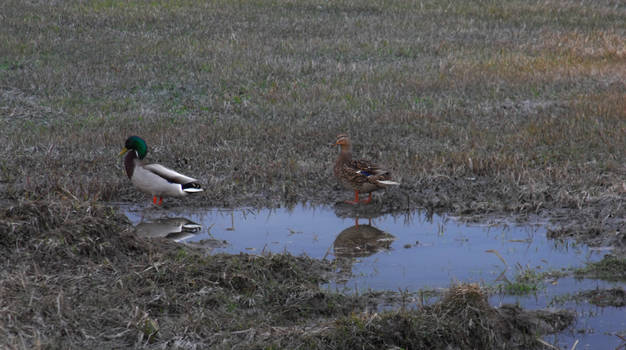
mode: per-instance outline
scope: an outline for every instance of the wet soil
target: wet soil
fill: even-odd
[[[586,300],[591,304],[603,307],[609,306],[618,307],[622,307],[626,306],[626,290],[619,288],[613,288],[609,289],[599,289],[582,292],[578,294],[579,298]]]
[[[340,349],[389,347],[474,348],[542,348],[536,336],[561,330],[573,321],[573,315],[562,311],[525,311],[515,306],[491,307],[487,301],[487,294],[477,285],[462,284],[454,286],[438,301],[428,306],[410,307],[399,301],[408,298],[393,292],[347,295],[321,290],[320,285],[333,272],[327,261],[281,254],[247,255],[204,255],[197,249],[181,246],[164,239],[140,239],[125,217],[112,208],[95,203],[60,200],[56,201],[24,201],[0,209],[1,308],[3,313],[0,323],[4,346],[20,348],[43,347],[81,348],[90,347],[186,348],[193,347],[231,348],[238,345],[246,348],[295,347]],[[395,305],[394,311],[377,311],[382,304]]]

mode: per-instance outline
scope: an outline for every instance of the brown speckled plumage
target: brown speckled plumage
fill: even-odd
[[[355,190],[355,201],[350,201],[350,203],[354,203],[358,202],[358,193],[370,193],[370,196],[366,202],[371,201],[371,192],[387,187],[389,185],[398,185],[399,183],[392,181],[390,172],[367,160],[352,160],[351,145],[348,135],[344,134],[338,134],[335,144],[340,146],[341,149],[334,166],[334,174],[341,184],[348,189]]]

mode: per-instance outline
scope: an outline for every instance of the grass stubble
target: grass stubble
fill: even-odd
[[[485,326],[494,333],[473,339],[485,343],[456,343],[455,328],[434,310],[445,310],[446,297],[431,309],[385,314],[366,313],[367,298],[331,294],[317,289],[325,263],[287,256],[199,256],[162,243],[138,241],[127,223],[97,202],[148,200],[131,187],[116,155],[128,134],[139,134],[147,140],[150,158],[198,178],[208,190],[192,198],[171,201],[176,205],[269,207],[296,203],[329,204],[347,195],[334,183],[330,168],[336,153],[329,145],[340,131],[352,135],[357,155],[374,159],[392,169],[403,185],[384,194],[381,211],[392,212],[421,208],[479,219],[493,215],[513,215],[520,220],[542,217],[553,221],[552,238],[573,237],[593,246],[611,246],[619,260],[624,256],[626,113],[626,8],[618,2],[530,1],[491,2],[281,1],[154,1],[150,2],[102,1],[23,2],[9,0],[0,5],[0,192],[3,243],[1,331],[9,346],[156,346],[170,340],[170,346],[191,347],[195,344],[226,347],[240,341],[248,347],[359,347],[368,345],[418,347],[423,339],[448,340],[458,348],[496,348],[502,333]],[[447,327],[423,329],[416,325],[432,316]],[[494,316],[503,310],[477,308]],[[541,346],[532,340],[519,346]],[[104,317],[84,318],[104,311]]]

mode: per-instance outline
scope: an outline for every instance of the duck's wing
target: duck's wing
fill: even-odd
[[[169,182],[173,183],[184,184],[196,182],[198,181],[195,179],[179,173],[173,170],[159,164],[147,164],[142,166],[143,168],[163,178]]]
[[[389,171],[367,160],[361,160],[352,160],[348,165],[356,171],[365,176],[370,176],[375,175],[377,176],[389,173]]]
[[[367,160],[352,160],[343,165],[342,175],[351,182],[358,184],[362,184],[368,182],[377,185],[396,185],[400,184],[391,180],[391,175],[389,171]]]
[[[340,177],[346,181],[350,182],[354,185],[359,186],[365,183],[370,182],[369,176],[376,174],[378,171],[376,166],[370,162],[362,160],[352,160],[344,163],[340,170]]]

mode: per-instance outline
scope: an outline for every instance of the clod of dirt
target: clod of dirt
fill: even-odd
[[[609,306],[618,307],[622,307],[626,306],[626,291],[622,288],[614,288],[610,289],[599,289],[587,291],[579,293],[579,296],[587,300],[592,304],[602,307]]]
[[[615,281],[626,281],[626,259],[610,254],[606,254],[601,261],[590,263],[585,267],[575,271],[575,276],[580,277],[594,278]]]

